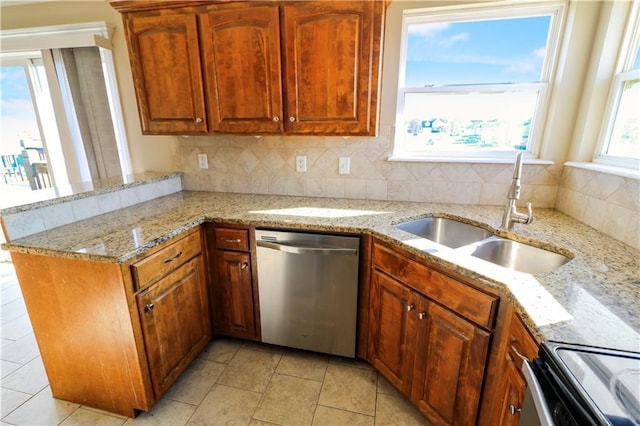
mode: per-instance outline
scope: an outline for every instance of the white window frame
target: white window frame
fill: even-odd
[[[399,76],[394,147],[390,161],[460,161],[501,162],[512,161],[515,150],[503,151],[459,152],[427,152],[417,155],[408,153],[400,147],[403,136],[404,98],[407,93],[443,93],[511,91],[522,89],[539,89],[539,96],[532,120],[536,125],[532,127],[525,156],[529,158],[537,158],[540,151],[542,137],[545,125],[545,116],[551,96],[550,84],[554,79],[561,43],[561,32],[564,25],[566,10],[566,1],[549,1],[548,2],[526,3],[509,2],[498,5],[492,4],[469,5],[405,10],[403,14],[399,67]],[[405,87],[405,82],[408,28],[410,24],[416,23],[457,22],[483,20],[494,20],[507,18],[532,17],[535,16],[550,16],[547,50],[547,55],[543,63],[540,81],[535,83],[495,84],[422,87]]]
[[[611,155],[606,153],[609,147],[623,90],[624,82],[640,78],[640,69],[632,69],[640,44],[640,1],[634,0],[630,8],[615,70],[610,89],[604,114],[604,120],[600,133],[596,150],[594,154],[593,162],[608,166],[619,167],[627,169],[640,169],[640,159]]]

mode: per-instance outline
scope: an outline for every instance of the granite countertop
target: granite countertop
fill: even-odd
[[[489,290],[496,289],[508,295],[530,330],[539,341],[548,340],[640,351],[640,252],[553,209],[534,209],[534,222],[529,225],[516,225],[514,234],[501,235],[571,255],[574,259],[552,272],[533,275],[511,271],[396,229],[392,225],[408,220],[431,215],[454,217],[495,230],[499,226],[502,215],[502,207],[279,196],[184,191],[13,241],[4,245],[10,251],[89,259],[102,262],[122,263],[170,238],[206,221],[243,224],[265,227],[348,233],[368,233],[478,282]]]

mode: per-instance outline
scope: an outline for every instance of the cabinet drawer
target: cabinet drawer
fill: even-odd
[[[524,356],[530,360],[536,357],[538,352],[538,345],[536,341],[527,330],[526,327],[518,315],[514,312],[510,323],[507,350],[514,360],[518,360],[520,355]]]
[[[135,291],[147,286],[192,258],[201,252],[201,241],[199,232],[194,232],[174,242],[170,243],[165,247],[131,266],[134,281]]]
[[[405,258],[386,247],[376,244],[374,248],[373,262],[374,266],[390,275],[431,299],[451,309],[460,315],[469,319],[481,326],[492,329],[498,305],[498,297],[487,294],[418,263]]]
[[[215,243],[217,249],[224,249],[245,251],[249,251],[249,231],[245,229],[223,228],[215,228]]]

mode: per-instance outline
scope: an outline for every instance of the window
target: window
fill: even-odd
[[[554,60],[559,42],[560,26],[564,9],[561,3],[544,4],[456,9],[444,8],[416,11],[404,11],[396,128],[393,158],[405,159],[480,158],[513,158],[513,151],[525,151],[533,155],[537,155],[544,122],[543,112],[547,102]]]
[[[638,105],[640,98],[640,36],[639,5],[636,0],[631,8],[619,59],[616,74],[613,78],[606,110],[604,123],[600,138],[600,144],[595,157],[596,162],[622,167],[631,167],[637,169],[640,165],[640,109]]]

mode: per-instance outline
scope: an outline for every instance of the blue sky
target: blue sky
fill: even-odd
[[[503,83],[508,82],[532,82],[540,80],[550,18],[549,16],[525,18],[446,23],[419,23],[410,25],[407,47],[407,62],[405,87],[421,87],[427,85]]]
[[[22,67],[8,67],[2,66],[0,70],[0,126],[2,129],[0,136],[0,153],[12,153],[17,149],[19,153],[19,139],[39,138],[37,124],[31,101],[26,78]]]

